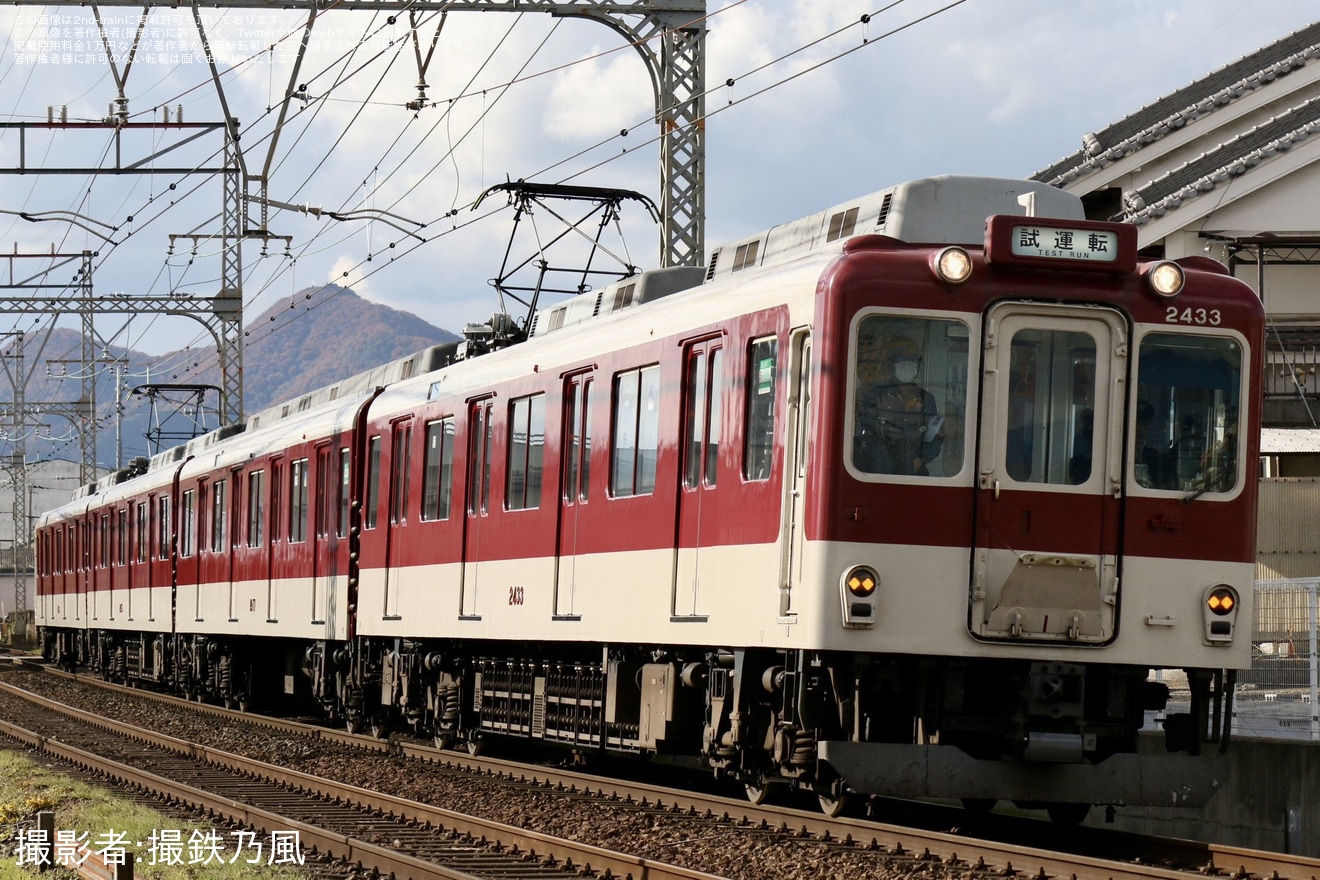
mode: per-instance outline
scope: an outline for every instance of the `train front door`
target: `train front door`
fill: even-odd
[[[1122,500],[1121,441],[1127,382],[1127,329],[1122,315],[1111,309],[1007,301],[992,308],[985,323],[973,560],[969,623],[973,636],[997,640],[1103,645],[1114,637],[1119,584],[1119,517]]]
[[[678,496],[678,517],[676,562],[672,612],[676,616],[700,616],[705,614],[706,602],[701,594],[702,573],[701,566],[703,546],[711,545],[717,525],[713,504],[717,483],[722,422],[723,372],[723,350],[719,340],[708,340],[690,345],[686,354],[683,392],[684,408],[681,458],[682,466]]]

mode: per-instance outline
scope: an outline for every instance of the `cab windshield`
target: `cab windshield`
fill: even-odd
[[[1137,379],[1137,398],[1132,418],[1129,467],[1137,485],[1146,488],[1205,494],[1229,493],[1237,488],[1241,466],[1237,441],[1242,361],[1241,345],[1232,338],[1154,332],[1144,337],[1140,346]]]
[[[920,477],[951,477],[963,470],[965,442],[965,415],[968,368],[968,326],[957,320],[876,314],[860,320],[853,343],[852,447],[851,458],[854,468],[862,473]]]

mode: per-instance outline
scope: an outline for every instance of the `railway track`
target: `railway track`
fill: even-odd
[[[508,826],[312,776],[177,739],[109,719],[92,720],[83,711],[0,682],[0,732],[115,781],[269,835],[296,833],[298,844],[358,865],[361,870],[403,878],[515,878],[556,880],[581,873],[654,880],[713,880],[711,875],[611,852],[600,848]]]
[[[550,792],[563,800],[606,801],[619,809],[643,813],[659,821],[678,820],[708,824],[705,834],[715,836],[737,833],[768,849],[783,840],[816,842],[839,856],[866,853],[878,863],[900,863],[935,871],[1010,874],[1101,880],[1120,877],[1185,878],[1189,871],[1213,875],[1304,880],[1320,875],[1319,860],[1184,841],[1172,841],[1084,829],[1067,832],[1041,822],[992,821],[967,828],[999,835],[998,841],[972,839],[963,831],[924,829],[845,818],[833,819],[809,812],[592,776],[568,770],[523,765],[492,758],[447,752],[399,739],[378,740],[277,719],[254,718],[216,707],[185,704],[192,711],[202,711],[231,722],[259,724],[315,742],[341,744],[357,751],[383,753],[396,762],[400,758],[429,763],[431,771],[478,774],[530,792]],[[1067,845],[1072,853],[1052,852],[1030,844],[1048,834],[1050,846]],[[554,862],[597,865],[586,856],[553,855]],[[449,827],[440,817],[429,818],[423,810],[411,821]],[[514,842],[520,851],[548,852],[543,843]],[[172,698],[132,691],[133,696],[177,702]],[[386,799],[373,808],[390,812],[398,808]],[[308,781],[309,791],[330,783]],[[623,868],[610,868],[612,875],[627,876]],[[932,824],[950,825],[937,817]],[[214,758],[224,766],[230,758]],[[960,810],[949,814],[966,818]]]

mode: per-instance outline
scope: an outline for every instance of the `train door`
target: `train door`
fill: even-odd
[[[786,445],[781,556],[779,615],[786,616],[794,614],[793,591],[803,578],[804,513],[809,427],[810,423],[811,341],[807,331],[799,331],[792,339],[789,366],[786,420]]]
[[[133,564],[131,570],[129,605],[130,619],[133,615],[133,595],[141,592],[144,598],[149,597],[151,582],[151,563],[150,548],[151,526],[151,503],[147,501],[136,501],[134,507],[134,536],[131,560]],[[139,613],[141,613],[141,601],[139,601]]]
[[[713,542],[717,526],[710,494],[716,491],[722,426],[723,370],[723,348],[720,340],[714,339],[691,344],[686,351],[683,392],[683,424],[678,511],[675,575],[672,612],[676,616],[702,616],[708,603],[700,593],[702,550]]]
[[[1123,316],[1110,309],[1009,303],[993,307],[985,324],[976,523],[970,621],[973,634],[986,639],[1084,644],[1105,643],[1114,637],[1116,623],[1119,519],[1121,500],[1121,432],[1126,383],[1127,331]]]
[[[118,580],[121,590],[121,600],[115,610],[127,620],[132,620],[132,602],[133,546],[132,541],[134,525],[132,505],[127,504],[118,510],[118,532],[117,536],[118,546],[117,552],[119,564]]]
[[[228,593],[228,621],[238,622],[238,607],[237,586],[247,573],[240,569],[241,549],[243,537],[242,528],[244,472],[236,467],[230,474],[230,493],[228,518],[229,522],[223,538],[228,570],[228,577],[226,581]]]
[[[281,510],[283,463],[281,459],[272,459],[270,467],[268,521],[267,533],[269,537],[264,554],[265,561],[266,621],[273,622],[277,621],[276,612],[275,568],[278,560],[277,547],[281,534]]]
[[[115,600],[111,549],[113,545],[113,512],[103,512],[87,525],[91,536],[89,544],[93,549],[91,565],[86,566],[91,573],[93,600],[90,620],[99,620],[100,595],[103,588],[108,598],[108,613],[110,621],[114,619],[113,610]]]
[[[578,546],[578,515],[589,496],[591,437],[591,410],[590,393],[593,379],[588,375],[579,374],[566,378],[564,394],[562,440],[563,453],[554,612],[555,617],[572,617],[576,615],[575,604]]]
[[[482,527],[488,516],[490,488],[493,433],[493,405],[490,397],[470,403],[468,415],[468,447],[467,451],[466,508],[464,536],[463,574],[460,586],[460,614],[465,617],[477,617],[478,579]]]
[[[331,464],[331,448],[323,443],[317,448],[315,456],[313,528],[312,532],[313,544],[311,556],[312,574],[311,621],[315,623],[323,623],[327,616],[328,596],[334,584],[334,573],[336,569],[334,554],[335,542],[331,535],[332,511],[337,513],[337,506],[334,502],[334,493],[339,477],[336,467]]]
[[[407,514],[411,463],[410,459],[412,426],[410,420],[404,419],[393,424],[388,487],[389,493],[389,513],[386,533],[384,614],[385,618],[398,618],[400,613],[400,591],[402,568],[404,562],[402,549],[406,542],[403,532],[407,526]]]

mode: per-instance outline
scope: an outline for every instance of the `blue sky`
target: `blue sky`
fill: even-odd
[[[846,0],[710,0],[707,82],[722,84],[707,96],[707,247],[907,179],[945,173],[1026,176],[1078,148],[1082,136],[1320,17],[1314,0],[943,0],[909,0],[895,4]],[[658,165],[649,81],[640,60],[615,32],[598,24],[539,15],[449,14],[427,73],[427,99],[439,103],[414,114],[402,105],[416,97],[418,75],[406,29],[365,12],[322,14],[297,82],[308,86],[308,102],[296,101],[270,164],[270,198],[332,210],[373,209],[427,225],[424,245],[383,222],[337,222],[290,211],[271,211],[268,229],[292,242],[244,246],[245,290],[250,316],[308,286],[331,280],[453,331],[490,315],[497,303],[488,281],[498,270],[509,229],[508,211],[481,219],[463,209],[486,187],[509,178],[628,188],[658,200]],[[95,290],[148,294],[187,291],[214,295],[220,257],[205,243],[194,256],[179,235],[216,229],[219,184],[196,177],[0,176],[0,211],[75,211],[88,220],[120,227],[113,246],[67,222],[31,223],[0,212],[0,243],[21,251],[98,249]],[[117,92],[85,7],[0,8],[0,113],[7,121],[45,121],[48,107],[66,107],[70,120],[100,119]],[[289,46],[302,20],[296,13],[205,13],[208,33],[220,54],[230,112],[242,123],[249,173],[262,172],[279,96],[290,82]],[[134,120],[160,119],[161,105],[193,122],[220,119],[220,106],[203,64],[175,58],[197,35],[187,12],[160,10],[147,19],[154,50],[137,58],[124,88]],[[121,328],[98,321],[98,330],[118,344],[158,353],[204,342],[192,324],[140,318]],[[24,147],[28,164],[95,161],[113,146],[105,130],[49,135],[32,133]],[[658,232],[643,212],[628,207],[623,229],[629,255],[639,266],[656,266]],[[103,15],[124,35],[139,22],[132,8],[103,8]],[[18,135],[0,131],[0,163],[18,162]],[[842,27],[842,33],[755,74],[748,72]],[[54,14],[63,15],[59,49],[41,46]],[[159,148],[161,136],[147,133],[130,146],[143,156]],[[200,162],[212,147],[198,143],[183,155]]]

